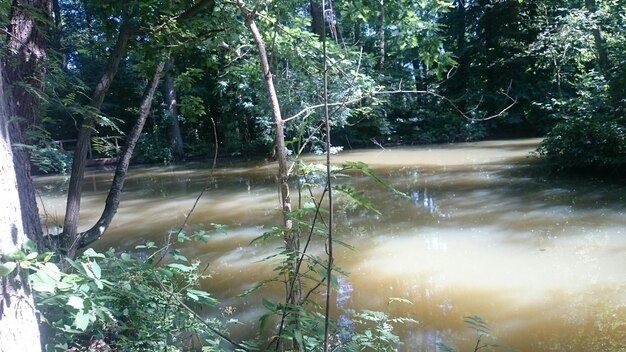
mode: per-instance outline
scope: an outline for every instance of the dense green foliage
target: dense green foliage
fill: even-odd
[[[313,11],[320,3],[289,0],[278,2],[124,0],[60,0],[60,26],[51,31],[45,90],[40,93],[42,126],[29,126],[26,143],[15,147],[31,149],[31,160],[40,172],[65,171],[71,162],[58,140],[75,140],[78,129],[94,118],[92,149],[95,156],[114,157],[120,152],[109,137],[127,136],[139,114],[143,87],[159,61],[168,63],[165,75],[174,79],[171,88],[164,84],[151,102],[150,116],[138,142],[135,161],[167,163],[179,158],[174,141],[182,140],[185,158],[206,158],[212,155],[274,155],[276,151],[276,109],[267,97],[275,93],[283,115],[287,153],[296,157],[305,150],[319,153],[356,147],[464,141],[503,137],[546,136],[537,153],[561,168],[612,168],[625,166],[626,4],[620,0],[553,1],[543,0],[454,0],[345,1],[329,6],[320,13]],[[200,322],[185,302],[212,304],[216,302],[196,285],[204,278],[197,265],[173,251],[168,265],[155,265],[160,252],[149,246],[147,259],[125,253],[87,251],[80,260],[66,259],[70,266],[63,271],[46,256],[43,263],[32,262],[32,255],[23,257],[24,267],[34,269],[33,282],[41,311],[50,330],[51,349],[86,348],[96,341],[125,351],[188,348],[182,340],[189,332],[205,346],[219,346],[219,322]],[[321,330],[326,316],[311,295],[321,296],[321,288],[338,283],[341,270],[308,253],[298,246],[280,248],[276,280],[287,286],[287,293],[306,279],[314,289],[294,303],[289,296],[284,302],[263,301],[269,313],[262,321],[276,315],[281,322],[276,344],[290,350],[316,349],[327,338]],[[332,242],[331,225],[320,225],[321,201],[304,195],[319,186],[373,211],[374,207],[356,190],[329,184],[346,169],[357,169],[380,182],[364,164],[353,163],[333,172],[297,163],[293,173],[284,169],[279,177],[299,179],[297,205],[285,211],[285,222],[294,222],[294,227],[279,227],[263,236]],[[384,312],[345,312],[362,330],[341,341],[340,323],[333,322],[335,345],[352,349],[392,350],[399,342],[390,323],[410,323],[409,319],[388,317]],[[101,107],[94,108],[90,97],[105,71],[115,77]],[[130,32],[119,67],[109,68],[117,39]],[[263,54],[251,25],[257,26],[267,54]],[[326,95],[330,109],[327,122],[321,108]],[[331,127],[334,131],[330,145],[325,140]],[[271,70],[258,69],[265,58]],[[10,1],[3,0],[0,7],[10,9]],[[269,89],[270,74],[275,86]]]
[[[33,265],[35,272],[31,277],[37,303],[47,335],[47,351],[83,350],[164,351],[186,350],[195,345],[218,348],[221,338],[214,333],[222,329],[220,321],[216,318],[200,319],[189,307],[214,307],[217,301],[199,287],[200,280],[209,278],[202,272],[198,262],[191,262],[175,251],[169,256],[167,265],[158,265],[163,252],[152,243],[138,246],[136,253],[117,253],[112,249],[102,254],[89,249],[79,258],[68,262],[71,267],[69,273],[62,272],[57,265],[50,261],[38,262]],[[219,317],[219,312],[211,315]]]
[[[333,5],[333,22],[328,25],[330,69],[329,95],[331,103],[340,104],[330,112],[336,130],[332,144],[349,148],[366,146],[467,141],[492,138],[548,135],[538,152],[560,167],[611,166],[623,164],[622,132],[624,112],[625,70],[624,2],[620,1],[562,1],[430,0],[381,3],[373,2],[343,2]],[[208,158],[217,148],[220,155],[273,154],[273,130],[263,79],[259,72],[253,42],[235,8],[227,3],[215,3],[213,12],[205,11],[183,24],[174,19],[193,2],[175,4],[139,0],[130,5],[92,0],[61,1],[62,29],[60,44],[52,48],[43,123],[52,140],[75,139],[77,122],[84,116],[90,91],[104,68],[109,50],[120,28],[119,18],[127,18],[144,37],[130,46],[103,106],[96,136],[114,136],[128,132],[136,116],[142,84],[155,60],[166,55],[172,60],[167,73],[175,78],[179,124],[186,158]],[[310,25],[314,19],[308,2],[267,3],[256,20],[268,46],[270,60],[284,118],[321,103],[321,43]],[[140,143],[137,160],[152,162],[169,162],[175,158],[172,148],[172,118],[163,89],[153,101],[153,110]],[[286,124],[287,140],[308,138],[310,149],[322,139],[318,125],[321,109],[311,109]],[[45,145],[35,161],[42,171],[64,171],[63,161]],[[416,94],[399,91],[422,91]],[[32,145],[43,145],[34,139]]]

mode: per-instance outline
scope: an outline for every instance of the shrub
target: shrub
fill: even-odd
[[[576,117],[566,119],[555,126],[538,148],[537,152],[540,156],[544,156],[559,168],[573,168],[594,167],[603,168],[621,166],[626,162],[626,134],[623,126],[613,119],[604,118]]]
[[[208,277],[200,269],[200,262],[190,262],[178,252],[171,250],[167,259],[169,264],[159,265],[162,252],[152,243],[136,246],[138,253],[118,253],[111,249],[104,253],[99,253],[89,248],[78,260],[68,260],[71,273],[63,273],[56,264],[50,261],[51,255],[46,255],[44,261],[33,264],[34,272],[31,277],[37,307],[40,312],[43,328],[47,332],[46,347],[48,351],[118,350],[123,351],[178,351],[200,346],[205,350],[218,350],[220,344],[221,324],[217,319],[203,320],[189,307],[215,306],[217,302],[209,293],[199,288],[199,281]]]

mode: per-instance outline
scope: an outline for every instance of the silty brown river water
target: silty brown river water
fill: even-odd
[[[476,336],[463,322],[464,317],[476,314],[488,322],[499,343],[524,351],[626,351],[626,248],[625,185],[602,181],[552,176],[528,156],[539,140],[516,140],[342,152],[333,161],[364,161],[397,189],[410,195],[410,200],[402,200],[368,179],[355,176],[344,181],[367,192],[382,213],[337,206],[337,237],[355,247],[351,250],[339,247],[335,263],[351,274],[342,282],[340,301],[333,309],[338,316],[347,308],[379,310],[419,320],[419,324],[399,327],[406,351],[436,351],[439,341],[472,352]],[[253,333],[258,317],[266,312],[260,303],[260,295],[280,297],[280,286],[243,299],[234,296],[271,275],[274,262],[260,261],[280,247],[280,242],[249,242],[280,222],[274,163],[258,162],[221,163],[213,172],[206,164],[132,168],[127,179],[120,208],[110,229],[96,247],[126,249],[146,240],[163,242],[168,230],[181,226],[202,187],[209,186],[189,220],[189,229],[210,228],[211,222],[228,225],[227,233],[214,235],[209,242],[183,248],[186,255],[209,263],[213,278],[206,283],[209,290],[235,311],[233,316],[244,323],[233,328],[234,335]],[[85,179],[81,222],[86,228],[98,218],[112,177],[112,171],[89,171]],[[50,224],[61,221],[64,209],[66,178],[59,176],[35,178]],[[387,303],[390,296],[410,300],[413,304]]]

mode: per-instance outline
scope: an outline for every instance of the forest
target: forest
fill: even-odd
[[[346,173],[363,175],[398,199],[414,199],[380,177],[366,163],[355,161],[331,166],[331,156],[344,151],[528,138],[542,139],[531,154],[549,175],[573,175],[584,180],[601,176],[619,180],[626,165],[626,3],[622,0],[306,0],[169,0],[0,0],[0,19],[5,37],[1,49],[1,158],[3,206],[0,239],[1,312],[0,351],[298,350],[395,350],[401,342],[392,325],[411,325],[415,319],[367,310],[351,313],[353,323],[362,327],[347,334],[329,312],[330,296],[338,294],[343,271],[333,263],[334,194],[376,214],[379,210],[356,187],[332,183]],[[91,247],[106,234],[120,206],[124,184],[131,165],[183,165],[191,161],[217,164],[224,160],[260,160],[275,164],[280,219],[260,240],[281,240],[283,245],[273,256],[280,258],[274,279],[262,280],[251,292],[277,281],[285,285],[283,302],[263,298],[262,305],[269,313],[259,319],[259,337],[244,341],[228,333],[231,322],[217,314],[203,315],[201,307],[219,304],[202,282],[209,279],[200,261],[189,260],[176,244],[207,240],[223,228],[215,223],[210,231],[189,232],[187,221],[163,243],[145,242],[133,250],[96,251]],[[66,206],[59,236],[46,236],[32,176],[58,173],[67,179]],[[110,163],[115,169],[99,219],[86,230],[78,224],[86,172],[93,162]],[[478,335],[475,350],[499,347],[489,342],[486,321],[471,315],[464,323]],[[299,158],[309,154],[326,156],[325,166],[310,166]],[[325,258],[306,251],[314,239],[325,245]],[[455,347],[440,343],[441,350],[456,351]]]

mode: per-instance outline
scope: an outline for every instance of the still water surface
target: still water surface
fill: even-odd
[[[498,342],[521,351],[626,351],[626,226],[625,207],[626,185],[551,176],[527,156],[539,140],[518,140],[346,152],[336,156],[334,161],[364,161],[399,190],[410,195],[411,200],[402,200],[363,177],[351,177],[347,182],[366,191],[383,214],[340,206],[336,209],[337,237],[354,246],[354,250],[340,249],[335,263],[351,274],[342,283],[341,301],[335,309],[337,315],[347,307],[379,310],[419,320],[419,324],[401,329],[404,351],[437,351],[437,343],[442,342],[472,352],[476,338],[463,322],[464,316],[477,315],[488,321]],[[130,248],[146,240],[163,242],[168,230],[180,227],[202,188],[208,187],[188,222],[188,230],[210,228],[210,223],[227,224],[228,232],[215,235],[208,243],[185,248],[186,255],[209,263],[213,278],[206,283],[209,290],[235,311],[234,316],[244,323],[233,328],[234,335],[253,332],[257,318],[264,313],[259,297],[233,298],[239,293],[272,274],[272,263],[259,261],[276,251],[281,242],[249,242],[280,222],[274,163],[262,161],[219,165],[213,172],[204,164],[133,168],[127,179],[121,205],[110,229],[96,247]],[[81,223],[90,226],[100,214],[113,172],[93,171],[86,175]],[[35,179],[50,224],[63,219],[66,179],[56,176]],[[406,298],[414,304],[388,303],[388,297]],[[264,290],[263,295],[280,294],[280,287],[274,292]]]

